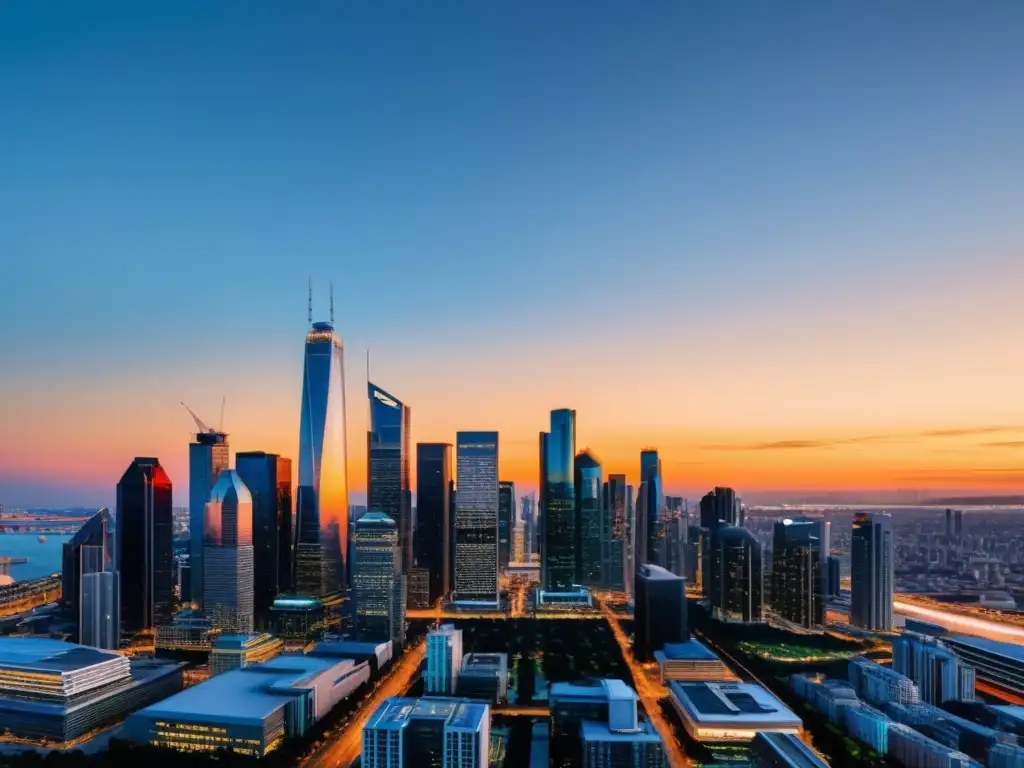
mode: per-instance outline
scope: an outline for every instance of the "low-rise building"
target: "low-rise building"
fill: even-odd
[[[452,698],[426,697],[420,699],[395,697],[385,700],[370,717],[362,731],[361,768],[419,768],[423,766],[442,766],[446,768],[488,768],[490,749],[490,708],[487,704]]]
[[[906,725],[899,723],[892,723],[889,728],[889,744],[888,755],[897,760],[901,765],[913,768],[982,768],[982,764],[972,759],[966,754],[943,744]]]
[[[739,678],[722,662],[720,658],[696,638],[691,638],[688,642],[666,644],[661,650],[655,651],[654,656],[659,666],[662,682],[676,681],[685,682],[716,681],[734,681]]]
[[[758,685],[747,683],[691,683],[669,682],[671,701],[687,732],[697,742],[739,742],[752,740],[758,732],[798,733],[802,725],[802,720],[770,692]]]
[[[508,655],[501,653],[470,653],[463,657],[457,680],[457,692],[460,697],[480,699],[493,703],[499,703],[507,700],[508,675]]]
[[[281,654],[284,647],[284,641],[271,635],[264,633],[260,634],[240,634],[220,635],[214,641],[209,660],[210,675],[214,675],[234,669],[244,668],[267,661]]]

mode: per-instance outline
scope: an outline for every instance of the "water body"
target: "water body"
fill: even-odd
[[[0,555],[15,558],[28,558],[29,563],[10,566],[10,574],[16,582],[43,577],[61,571],[62,561],[62,545],[71,539],[70,535],[45,534],[46,542],[38,542],[39,533],[9,533],[0,535]]]

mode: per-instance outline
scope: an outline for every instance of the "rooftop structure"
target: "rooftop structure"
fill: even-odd
[[[697,741],[704,742],[724,741],[729,742],[751,741],[758,732],[797,733],[802,725],[802,720],[772,694],[758,685],[746,683],[683,683],[674,681],[669,683],[672,703],[690,736]]]
[[[364,768],[413,768],[423,765],[438,765],[462,768],[487,768],[489,761],[490,731],[490,707],[486,704],[451,698],[396,698],[386,699],[371,716],[363,729],[361,761]]]
[[[671,643],[664,646],[662,650],[656,651],[654,655],[660,669],[663,683],[672,680],[686,682],[709,681],[733,681],[737,679],[736,675],[722,662],[720,658],[698,640],[693,638],[683,643]]]
[[[960,660],[974,667],[978,678],[984,681],[994,684],[1024,696],[1024,646],[1017,645],[973,636],[947,635],[941,639],[956,655]]]

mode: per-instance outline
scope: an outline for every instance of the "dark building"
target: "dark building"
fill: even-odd
[[[280,594],[291,593],[293,588],[292,495],[292,465],[290,459],[262,452],[243,452],[236,455],[236,471],[251,494],[253,507],[254,589],[254,607],[256,626],[265,628],[275,598]]]
[[[763,617],[763,578],[761,544],[748,529],[732,526],[720,526],[714,532],[711,544],[711,582],[708,594],[714,616],[720,620],[748,623],[761,621]]]
[[[807,628],[822,627],[825,620],[825,609],[828,599],[828,560],[830,549],[830,523],[820,519],[798,518],[775,522],[773,536],[772,607],[781,618]]]
[[[645,661],[653,659],[654,652],[661,649],[668,643],[681,643],[689,640],[685,583],[684,579],[656,565],[644,564],[637,567],[635,582],[634,629],[634,654],[637,659]]]
[[[699,512],[700,518],[700,554],[701,566],[699,571],[701,578],[701,586],[705,596],[711,583],[711,564],[710,549],[714,531],[721,525],[742,527],[743,523],[741,506],[734,490],[726,487],[716,487],[701,499]]]
[[[668,568],[665,522],[665,515],[660,456],[655,448],[643,449],[640,457],[641,473],[641,482],[637,513],[643,520],[644,538],[636,545],[642,550],[637,562],[648,563]]]
[[[954,535],[957,537],[961,537],[963,533],[963,511],[958,509],[954,513]]]
[[[114,532],[109,510],[104,508],[86,520],[72,538],[62,546],[62,568],[61,573],[62,603],[77,615],[82,571],[82,547],[104,547],[106,557],[113,557],[113,536]],[[113,567],[113,562],[102,564],[107,567],[100,571]],[[89,572],[97,570],[93,567]]]
[[[122,638],[170,622],[174,606],[172,484],[157,458],[136,458],[124,473],[117,487],[116,553],[120,578],[120,617]]]
[[[370,427],[367,434],[367,505],[369,511],[382,513],[395,521],[398,530],[402,572],[407,574],[414,563],[410,476],[411,411],[409,407],[372,383],[368,383],[368,393],[370,412]]]
[[[577,525],[576,520],[573,463],[575,451],[575,433],[576,415],[573,409],[552,410],[550,417],[551,432],[540,434],[540,508],[542,589],[548,592],[569,592],[577,582]]]
[[[945,534],[948,538],[952,538],[954,534],[954,511],[948,507],[945,511]]]
[[[893,543],[891,519],[888,515],[867,513],[856,513],[854,517],[851,550],[851,601],[849,617],[854,626],[874,631],[891,631],[893,624],[893,597],[894,575]]]
[[[514,483],[507,481],[499,481],[498,533],[498,546],[499,568],[503,570],[508,567],[512,554],[511,541],[512,525],[515,514],[515,494]]]
[[[451,590],[452,568],[452,538],[454,531],[450,524],[454,510],[452,479],[451,443],[418,443],[417,448],[417,518],[414,536],[416,564],[429,572],[429,600],[432,605]]]
[[[598,588],[602,585],[602,541],[601,537],[602,514],[603,473],[601,464],[590,451],[582,451],[574,459],[574,472],[575,500],[577,527],[577,578],[576,583],[587,587]]]
[[[829,597],[835,598],[840,596],[841,592],[841,579],[840,562],[839,557],[829,556],[828,561],[828,588],[827,592]]]
[[[601,586],[605,589],[621,591],[627,588],[626,570],[628,561],[630,541],[629,514],[631,488],[627,485],[625,474],[612,474],[604,484],[601,517]]]

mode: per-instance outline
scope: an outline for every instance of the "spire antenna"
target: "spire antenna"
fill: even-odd
[[[312,285],[311,278],[310,276],[308,286],[308,322],[311,327],[313,322],[312,307]]]
[[[330,321],[333,326],[335,318],[334,315],[334,300],[333,281],[331,281],[329,285],[330,299]]]

